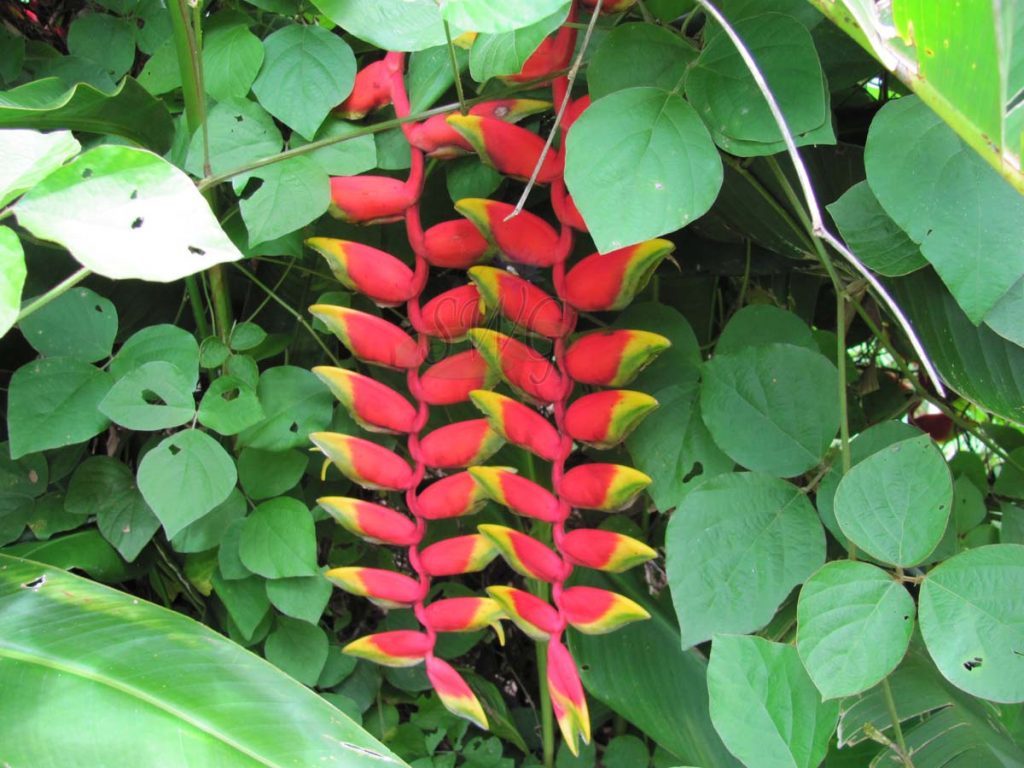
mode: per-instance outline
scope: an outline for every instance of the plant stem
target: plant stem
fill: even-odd
[[[444,20],[443,25],[447,43],[447,48],[455,85],[459,106],[460,113],[464,115],[468,114],[468,107],[466,103],[461,77],[461,73],[452,39],[448,22]]]
[[[16,324],[62,295],[86,278],[92,274],[91,270],[83,267],[76,271],[52,288],[23,306],[15,319]]]
[[[211,332],[204,308],[203,298],[197,281],[193,275],[186,278],[186,289],[188,298],[192,311],[197,330],[202,339],[209,337]]]
[[[898,714],[888,678],[884,678],[882,682],[882,689],[887,709],[892,722],[896,744],[898,748],[899,755],[905,768],[915,768],[907,749]]]

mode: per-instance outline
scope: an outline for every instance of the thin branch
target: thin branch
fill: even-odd
[[[504,221],[508,221],[521,213],[528,198],[530,192],[535,185],[543,163],[552,146],[554,138],[559,128],[570,100],[573,84],[580,68],[603,4],[603,0],[598,0],[593,10],[578,54],[567,75],[567,83],[563,98],[548,136],[529,179],[513,211],[505,217]]]
[[[460,113],[464,115],[468,114],[468,107],[466,103],[461,77],[461,73],[457,58],[453,41],[451,35],[449,23],[445,20],[443,23],[446,39],[448,52],[454,80],[459,106]]]
[[[22,307],[15,320],[16,324],[62,295],[86,278],[92,274],[91,270],[83,267],[52,288]]]
[[[868,282],[897,320],[910,342],[938,393],[944,397],[945,389],[919,338],[902,310],[888,292],[864,264],[835,236],[831,234],[825,226],[822,211],[815,194],[807,169],[800,156],[783,114],[761,71],[749,50],[729,22],[709,0],[697,0],[698,4],[719,23],[736,48],[765,100],[781,133],[800,185],[811,220],[813,236],[828,243]]]

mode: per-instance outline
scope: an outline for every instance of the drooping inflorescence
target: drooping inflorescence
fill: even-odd
[[[617,511],[631,505],[651,480],[628,465],[568,461],[578,445],[601,451],[618,445],[658,403],[648,395],[623,388],[669,344],[666,338],[640,330],[600,329],[577,334],[577,312],[607,312],[624,308],[674,248],[667,240],[652,240],[610,253],[585,256],[570,266],[575,232],[586,228],[564,185],[560,150],[545,152],[543,139],[515,122],[550,106],[546,101],[505,99],[476,105],[465,115],[438,116],[402,126],[412,154],[406,181],[376,175],[332,178],[333,213],[355,224],[403,221],[416,260],[412,268],[388,253],[357,243],[326,238],[309,239],[342,283],[384,307],[405,306],[412,333],[375,315],[328,304],[310,308],[361,362],[406,371],[407,397],[366,375],[345,368],[314,369],[363,429],[406,435],[406,456],[365,439],[333,433],[313,433],[311,440],[346,476],[366,489],[404,494],[406,511],[356,498],[327,497],[319,502],[340,524],[367,540],[407,549],[412,574],[366,567],[334,568],[326,574],[338,587],[387,607],[411,607],[422,629],[384,632],[359,638],[344,648],[347,653],[397,667],[424,663],[430,681],[448,709],[486,728],[484,709],[457,670],[433,654],[437,632],[474,631],[509,618],[531,638],[547,645],[547,678],[553,709],[567,744],[573,751],[590,738],[590,722],[580,677],[565,640],[566,627],[598,635],[649,615],[638,603],[607,590],[566,584],[576,566],[618,572],[653,558],[656,552],[644,543],[613,531],[569,525],[575,510]],[[556,227],[544,218],[496,200],[462,199],[454,207],[463,216],[423,230],[419,208],[426,156],[444,159],[471,152],[506,176],[525,180],[538,168],[536,183],[549,186]],[[338,110],[354,118],[390,103],[399,117],[409,116],[402,54],[392,53],[358,73],[355,91]],[[428,600],[431,578],[481,571],[499,554],[516,572],[550,586],[533,592],[511,586],[490,586],[487,596]],[[490,499],[531,526],[484,524],[471,533],[422,546],[428,521],[472,515]],[[575,30],[567,25],[548,38],[513,79],[538,80],[566,69],[575,43]],[[483,463],[506,442],[551,464],[550,482]],[[452,423],[424,434],[432,407],[469,401],[483,417]],[[469,282],[422,302],[431,268],[468,270]],[[453,343],[468,337],[473,347],[426,365],[431,338]],[[589,102],[585,96],[572,102],[564,115],[560,140]],[[550,80],[554,104],[561,103],[571,83],[563,74]],[[549,270],[554,296],[525,275]],[[513,329],[507,334],[484,325],[489,316],[498,316]],[[536,350],[531,340],[553,347],[549,355]],[[510,394],[491,391],[500,379]],[[428,471],[441,477],[424,484]]]

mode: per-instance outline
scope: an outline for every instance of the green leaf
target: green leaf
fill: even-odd
[[[951,511],[953,495],[952,480],[943,455],[928,435],[922,435],[881,449],[852,468],[839,483],[834,502],[836,518],[844,534],[855,544],[876,559],[899,566],[913,566],[925,560],[941,541]]]
[[[234,326],[231,331],[228,343],[233,350],[238,351],[245,351],[256,347],[263,343],[267,337],[266,332],[259,326],[254,323],[248,322],[242,322]]]
[[[224,604],[230,618],[245,640],[250,641],[265,619],[269,622],[270,606],[262,578],[255,576],[234,580],[224,580],[219,571],[215,571],[212,578],[212,584],[217,595]]]
[[[928,651],[945,678],[959,688],[975,696],[1004,703],[1024,701],[1024,545],[998,544],[962,552],[929,572],[922,586],[920,596],[920,620],[922,632]]]
[[[634,87],[653,86],[669,91],[675,88],[682,80],[688,67],[697,57],[697,51],[680,37],[667,29],[644,23],[631,23],[617,26],[606,35],[592,55],[587,71],[587,84],[591,98],[596,100],[616,91]]]
[[[475,157],[456,158],[446,164],[446,186],[450,197],[453,202],[469,197],[488,197],[498,189],[504,179],[502,175],[491,167],[482,163]]]
[[[163,152],[170,148],[173,131],[171,116],[166,106],[130,77],[124,79],[114,91],[107,93],[85,83],[67,87],[59,77],[49,77],[0,93],[0,128],[24,128],[78,130],[93,133],[117,135],[136,142],[157,152]]]
[[[836,143],[831,129],[827,87],[810,32],[793,17],[777,13],[767,13],[735,22],[734,28],[754,58],[785,117],[787,125],[798,145]],[[707,124],[716,143],[726,151],[744,156],[773,154],[783,148],[782,135],[763,96],[739,53],[727,35],[720,33],[711,36],[686,79],[686,94],[691,103]]]
[[[118,80],[128,72],[134,62],[135,54],[135,39],[134,28],[127,21],[108,14],[94,13],[87,13],[74,19],[69,26],[67,36],[68,49],[71,54],[92,60],[101,66],[113,81]]]
[[[172,364],[160,361],[154,361],[138,367],[117,381],[99,405],[100,411],[115,423],[128,429],[144,431],[155,431],[183,425],[195,416],[195,404],[188,376],[180,371]]]
[[[953,508],[952,512],[958,534],[963,535],[982,523],[987,515],[987,510],[982,492],[975,485],[969,477],[961,476],[955,479],[953,489]]]
[[[717,632],[750,632],[765,627],[792,589],[813,574],[825,561],[825,537],[813,508],[802,490],[782,480],[756,473],[738,473],[709,478],[685,496],[671,519],[666,533],[667,573],[685,648],[705,641]]]
[[[356,69],[355,55],[342,38],[320,27],[293,24],[275,31],[263,41],[265,56],[262,68],[252,87],[255,95],[267,111],[308,139],[313,137],[330,110],[344,100],[352,90]]]
[[[48,540],[56,534],[81,527],[84,521],[81,517],[69,513],[65,510],[63,493],[56,492],[47,494],[35,501],[27,523],[34,536],[40,540]]]
[[[852,187],[835,202],[827,207],[847,245],[852,249],[859,259],[874,271],[886,276],[903,276],[924,267],[927,263],[919,247],[889,216],[875,197],[866,181],[861,181]]]
[[[124,343],[110,364],[110,372],[118,379],[150,362],[163,361],[172,364],[182,373],[188,376],[190,389],[194,389],[198,383],[198,362],[199,354],[198,345],[193,335],[187,331],[174,325],[160,324],[146,327],[135,333]]]
[[[262,186],[250,196],[240,201],[241,214],[249,234],[249,248],[282,236],[311,223],[326,211],[331,201],[330,183],[328,175],[311,158],[298,156],[253,171],[250,176],[263,180]]]
[[[176,280],[221,262],[238,260],[243,256],[223,232],[205,200],[185,174],[155,154],[130,147],[107,145],[88,151],[53,173],[20,199],[14,208],[19,223],[38,237],[64,245],[79,262],[96,273],[115,279],[135,278],[164,282]]]
[[[1015,246],[1015,238],[1024,226],[1024,199],[918,98],[906,97],[886,103],[871,123],[865,154],[868,182],[883,208],[914,242],[918,243],[922,254],[935,268],[971,321],[977,325],[1024,273],[1024,252]],[[979,226],[978,211],[984,211],[984,226]]]
[[[207,369],[211,369],[218,368],[224,364],[230,354],[230,350],[228,346],[216,336],[209,336],[200,343],[199,354],[199,362],[202,368]]]
[[[284,451],[293,448],[305,448],[309,446],[308,435],[313,432],[325,429],[330,422],[333,405],[333,398],[323,384],[308,370],[291,366],[281,366],[265,370],[259,379],[258,390],[259,400],[266,416],[263,421],[243,431],[239,438],[239,445],[273,451]]]
[[[424,110],[431,106],[454,85],[454,80],[448,47],[443,41],[440,45],[413,52],[409,59],[407,82],[412,113]],[[454,50],[456,62],[460,73],[464,72],[468,63],[469,53],[459,46],[455,46]]]
[[[629,624],[611,634],[600,636],[585,635],[569,629],[568,640],[587,692],[633,724],[642,732],[677,758],[671,765],[681,762],[719,768],[738,768],[739,764],[729,755],[711,724],[708,712],[706,661],[700,653],[682,650],[678,629],[665,606],[655,604],[642,578],[634,572],[613,575],[579,570],[573,581],[624,594],[645,607],[652,616],[651,620]]]
[[[190,523],[204,516],[225,500],[235,484],[237,477],[234,462],[221,445],[204,433],[195,429],[187,429],[166,438],[143,457],[138,469],[138,485],[149,506],[160,520],[168,537],[172,537]]]
[[[231,580],[245,579],[253,575],[242,563],[238,555],[239,541],[243,520],[236,520],[224,531],[218,550],[218,563],[219,573],[224,579]],[[268,586],[276,582],[267,582]]]
[[[272,117],[256,103],[245,99],[227,99],[217,104],[209,111],[207,119],[207,135],[211,169],[213,173],[223,173],[256,160],[275,155],[283,149],[283,138]],[[191,138],[184,167],[191,174],[198,177],[204,176],[203,131],[197,131]],[[244,187],[245,177],[239,177],[234,180]]]
[[[319,572],[316,576],[296,577],[270,580],[266,582],[266,591],[271,604],[283,614],[313,624],[317,623],[325,610],[332,594],[333,585]]]
[[[83,442],[103,431],[110,422],[98,410],[98,405],[113,384],[113,379],[109,374],[81,361],[69,358],[48,358],[31,362],[15,371],[11,379],[8,394],[8,427],[11,457],[16,459],[26,454]]]
[[[647,748],[643,741],[635,735],[627,734],[613,737],[609,742],[602,757],[602,765],[606,768],[635,768],[648,765],[650,758]]]
[[[704,365],[701,398],[702,417],[717,445],[736,462],[750,469],[785,477],[796,476],[816,466],[824,456],[839,428],[839,407],[837,401],[838,373],[834,365],[819,353],[787,344],[769,344],[764,346],[748,347],[731,354],[717,355]]]
[[[708,670],[708,681],[711,717],[716,729],[731,752],[747,765],[762,768],[815,768],[823,759],[838,721],[839,702],[821,702],[817,690],[801,663],[795,648],[754,637],[719,635],[714,640]]]
[[[33,454],[16,461],[10,458],[8,444],[4,441],[0,446],[0,496],[5,497],[14,496],[31,499],[41,496],[47,489],[49,478],[47,461],[43,454]]]
[[[377,153],[376,144],[372,135],[363,135],[327,146],[309,153],[305,156],[314,162],[325,172],[331,175],[356,175],[377,167]],[[348,135],[362,128],[347,122],[328,118],[316,133],[314,140],[319,141],[325,139]],[[290,140],[291,148],[297,148],[308,143],[298,134],[293,134]]]
[[[508,32],[533,24],[563,9],[566,4],[565,0],[440,0],[440,9],[444,20],[454,27],[485,33],[495,33]]]
[[[1009,341],[1019,347],[1024,345],[1024,298],[1024,278],[1016,282],[999,301],[992,310],[985,315],[984,324]]]
[[[110,356],[118,326],[118,315],[113,303],[88,288],[76,287],[47,304],[24,319],[20,324],[20,328],[27,341],[42,355],[48,357],[64,356],[88,362],[96,362]]]
[[[113,547],[94,528],[43,541],[32,541],[6,547],[0,557],[4,563],[17,561],[11,558],[26,558],[60,568],[81,570],[96,580],[111,583],[122,582],[132,575]],[[0,728],[0,735],[4,735],[5,746],[9,740]],[[4,652],[0,650],[0,658]]]
[[[227,498],[209,513],[191,523],[174,535],[171,544],[176,551],[184,553],[198,553],[207,551],[216,547],[220,544],[228,528],[245,516],[247,509],[246,500],[237,489],[232,489]]]
[[[879,568],[866,563],[841,560],[829,563],[812,576],[802,587],[797,607],[797,650],[808,673],[825,699],[849,696],[872,687],[886,677],[897,667],[907,651],[914,626],[914,601],[904,587]]]
[[[319,573],[316,561],[316,540],[312,516],[303,503],[289,497],[280,497],[260,504],[246,519],[242,527],[239,545],[239,555],[243,564],[252,572],[270,579],[310,576]]]
[[[131,562],[137,557],[159,527],[159,522],[143,498],[128,467],[117,460],[103,456],[93,456],[81,463],[72,476],[65,501],[65,507],[69,513],[85,516],[96,515],[99,529],[105,539],[110,542],[127,561]]]
[[[279,615],[275,621],[275,627],[265,641],[264,652],[267,660],[303,684],[310,686],[315,685],[327,659],[328,649],[328,637],[317,625]]]
[[[696,111],[676,93],[645,87],[618,91],[594,102],[573,126],[566,143],[565,180],[600,252],[606,252],[677,230],[704,214],[712,205],[723,181],[721,159]]]
[[[0,30],[0,82],[10,82],[16,79],[21,72],[25,54],[26,42],[24,37],[3,26]]]
[[[744,307],[731,317],[716,342],[715,355],[735,353],[747,347],[764,346],[775,343],[787,344],[817,351],[818,347],[809,326],[796,315],[773,305],[761,304],[754,304]]]
[[[203,42],[203,83],[207,93],[218,101],[234,98],[244,98],[252,86],[264,60],[264,44],[244,25],[230,25],[210,30]]]
[[[496,33],[482,33],[475,39],[469,53],[469,67],[472,78],[481,83],[491,78],[503,75],[511,75],[520,72],[524,63],[548,35],[556,31],[566,19],[569,8],[569,4],[565,4],[550,15],[527,25],[512,30]]]
[[[70,131],[57,131],[47,134],[29,130],[0,130],[0,206],[5,205],[23,192],[30,189],[82,149],[74,138]]]
[[[170,18],[168,11],[161,0],[139,0],[136,15],[136,26],[141,20],[141,28],[136,30],[136,43],[141,52],[151,56],[159,46],[172,37],[172,30]]]
[[[199,407],[198,420],[204,426],[226,436],[234,435],[258,423],[264,419],[265,414],[254,389],[236,377],[227,375],[219,377],[212,382],[204,395]]]
[[[23,250],[18,236],[8,227],[0,226],[0,338],[14,325],[20,309],[22,292],[27,274]]]
[[[381,49],[395,51],[417,51],[446,44],[442,17],[436,0],[377,0],[369,5],[361,0],[315,0],[314,4],[328,19],[356,37]],[[450,32],[454,38],[464,30],[453,28]]]
[[[335,763],[353,768],[405,765],[333,706],[228,639],[185,616],[50,567],[0,555],[0,609],[5,621],[0,647],[0,682],[6,690],[20,690],[25,697],[5,697],[0,705],[0,722],[17,727],[17,738],[1,724],[6,759],[13,765],[30,765],[43,768],[67,763],[68,754],[83,766],[134,764],[161,767],[174,765],[273,766]],[[83,729],[53,729],[53,718],[74,718]],[[216,685],[211,685],[211,669],[217,669]]]
[[[245,447],[240,454],[238,460],[239,483],[251,499],[259,500],[281,495],[294,487],[302,477],[309,462],[308,454],[298,450],[291,450],[283,452],[274,452]]]
[[[178,65],[177,50],[173,40],[168,39],[149,57],[138,77],[138,81],[151,95],[158,96],[168,93],[181,87],[181,71]]]

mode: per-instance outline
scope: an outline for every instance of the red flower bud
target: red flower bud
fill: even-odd
[[[429,546],[420,552],[421,563],[426,573],[433,577],[457,575],[481,571],[498,555],[498,550],[490,540],[479,534],[470,534],[443,540]]]
[[[406,461],[390,450],[370,441],[346,435],[326,432],[317,432],[310,435],[310,439],[338,468],[349,479],[367,489],[399,491],[406,490],[412,482],[413,472]]]
[[[470,515],[479,511],[487,502],[488,498],[479,485],[468,472],[460,472],[437,480],[418,494],[417,505],[419,516],[428,520],[446,519]]]
[[[371,378],[347,369],[319,365],[312,370],[326,385],[362,428],[372,432],[407,433],[413,430],[417,411],[402,395],[383,384]]]
[[[498,602],[489,598],[477,597],[462,597],[437,600],[425,607],[426,625],[437,632],[468,632],[477,631],[493,625],[499,631],[502,608]]]
[[[541,218],[525,211],[506,221],[506,217],[514,211],[514,205],[480,198],[464,198],[455,203],[456,210],[470,220],[486,238],[490,241],[511,261],[538,267],[553,267],[559,252],[559,235],[553,227]]]
[[[577,309],[584,311],[603,311],[623,309],[630,303],[635,295],[644,288],[660,263],[671,254],[675,247],[669,240],[655,239],[604,254],[593,254],[579,261],[568,273],[565,280],[567,302]]]
[[[622,572],[656,557],[657,552],[642,542],[619,533],[598,529],[577,529],[566,534],[562,541],[561,551],[570,562],[576,565],[614,573]]]
[[[360,567],[342,567],[328,570],[325,575],[328,580],[348,593],[361,597],[366,597],[376,604],[386,608],[400,608],[415,604],[421,597],[423,589],[417,580],[403,574],[383,569]]]
[[[416,203],[417,190],[399,180],[382,176],[345,176],[330,178],[332,203],[329,212],[335,217],[351,223],[360,224],[372,224],[392,222],[403,219],[406,210]]]
[[[477,265],[469,270],[469,275],[478,288],[481,297],[488,307],[496,307],[506,319],[526,330],[550,338],[556,338],[565,334],[568,329],[561,305],[557,300],[536,286],[506,270]]]
[[[574,440],[602,449],[609,449],[622,442],[636,427],[645,416],[658,406],[657,400],[644,393],[626,390],[609,390],[586,395],[573,402],[566,411],[565,426],[568,433]]]
[[[477,328],[469,331],[469,338],[488,362],[515,391],[539,403],[550,403],[559,399],[564,391],[565,385],[561,374],[548,359],[517,340],[489,329]]]
[[[488,729],[488,722],[481,704],[466,682],[450,664],[437,657],[432,656],[426,659],[426,670],[428,678],[446,708],[454,715],[467,719],[482,729]]]
[[[545,641],[560,628],[561,623],[558,611],[545,601],[525,591],[505,586],[493,586],[487,588],[487,592],[500,606],[508,617],[526,634],[532,639],[538,641]]]
[[[650,618],[650,614],[640,605],[626,597],[606,590],[582,586],[568,588],[561,594],[560,607],[567,621],[578,630],[587,634],[604,634],[615,630],[628,623]]]
[[[350,643],[343,648],[344,654],[366,659],[385,666],[394,667],[410,667],[422,662],[432,648],[431,639],[425,634],[409,630],[396,630],[362,637]]]
[[[498,374],[488,364],[485,358],[475,348],[448,357],[431,366],[421,377],[422,398],[427,404],[436,406],[451,405],[467,401],[471,392],[478,389],[487,389],[494,385],[498,379]]]
[[[445,159],[449,159],[473,151],[473,145],[446,122],[447,115],[435,115],[414,126],[411,131],[410,143],[430,156]],[[551,106],[550,102],[527,99],[503,99],[481,103],[471,107],[468,114],[515,123],[525,117],[545,110]]]
[[[586,699],[574,660],[566,648],[560,642],[551,642],[548,647],[547,677],[553,710],[566,744],[574,755],[578,754],[578,737],[585,743],[589,743],[591,736],[589,714]]]
[[[636,498],[652,481],[646,474],[627,466],[605,463],[596,463],[577,466],[565,473],[560,489],[562,498],[573,507],[591,509],[607,512],[614,512],[628,507]]]
[[[440,268],[467,269],[472,266],[489,261],[493,256],[495,249],[485,238],[473,223],[464,218],[440,223],[425,231],[424,257],[431,266]]]
[[[563,133],[563,142],[564,140],[564,133],[568,131],[576,121],[591,104],[591,99],[589,95],[584,95],[571,101],[567,107],[561,124]]]
[[[508,564],[521,575],[550,583],[561,580],[565,573],[565,567],[561,559],[553,550],[526,534],[501,525],[484,524],[478,526],[478,530],[495,544]]]
[[[397,258],[385,252],[360,243],[330,238],[314,237],[304,241],[324,257],[336,278],[349,289],[362,293],[381,306],[395,306],[405,303],[413,294],[415,288],[413,271]]]
[[[321,497],[316,502],[348,531],[371,543],[388,544],[398,546],[410,546],[418,542],[419,536],[415,522],[398,512],[382,505],[347,497]]]
[[[519,74],[501,78],[510,82],[526,82],[543,78],[568,67],[575,45],[575,31],[568,27],[562,27],[553,35],[547,37],[525,62]]]
[[[546,419],[530,407],[511,398],[486,390],[475,390],[469,394],[472,402],[487,418],[493,429],[508,442],[528,450],[543,459],[551,462],[558,456],[561,445],[561,439],[555,427]]]
[[[366,115],[391,103],[391,74],[384,60],[379,60],[368,65],[357,72],[351,94],[333,111],[336,116],[351,120],[358,120]]]
[[[581,232],[589,232],[588,228],[571,195],[567,194],[563,196],[558,195],[552,196],[552,204],[556,217],[560,223],[573,228]]]
[[[354,356],[366,362],[400,370],[417,367],[424,361],[425,353],[411,336],[395,325],[377,316],[344,307],[323,304],[310,306],[309,311],[319,319],[335,334]]]
[[[471,283],[443,292],[435,297],[422,307],[421,314],[424,326],[423,333],[450,341],[462,340],[469,329],[482,324],[484,320],[481,297],[476,286]]]
[[[447,122],[470,143],[483,162],[493,167],[501,174],[526,181],[530,178],[544,150],[545,140],[527,129],[499,120],[472,115],[456,115],[447,116]],[[563,167],[559,153],[552,147],[544,155],[536,180],[537,184],[547,184],[561,176]]]
[[[511,469],[499,467],[471,467],[469,473],[481,485],[488,497],[519,515],[553,523],[561,521],[564,517],[563,511],[556,497],[538,484],[517,474]]]
[[[433,431],[422,439],[420,447],[423,462],[430,467],[440,469],[450,469],[466,467],[484,462],[505,443],[500,434],[493,430],[486,419],[475,419],[445,425]]]
[[[628,383],[659,354],[670,346],[669,340],[657,334],[635,330],[603,330],[589,333],[581,337],[570,346],[566,354],[566,369],[571,378],[581,383],[618,388]]]

